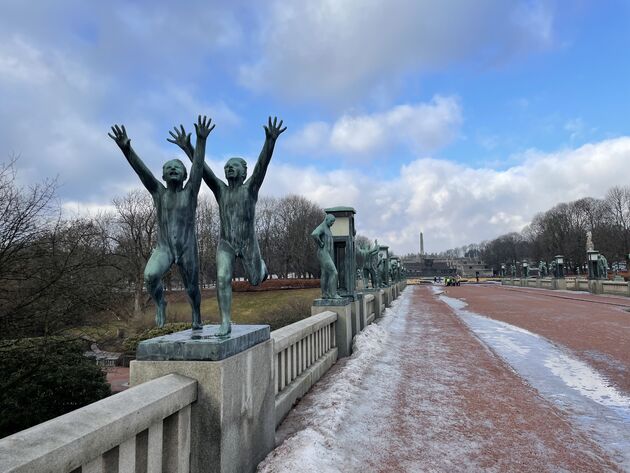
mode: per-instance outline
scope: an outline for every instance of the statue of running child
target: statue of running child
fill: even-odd
[[[156,323],[159,328],[164,325],[166,317],[166,303],[163,292],[162,277],[170,269],[173,264],[177,264],[192,310],[192,330],[202,329],[200,310],[201,297],[198,283],[199,273],[199,261],[195,223],[197,199],[203,173],[206,139],[214,127],[209,119],[200,116],[195,126],[197,138],[188,182],[184,185],[187,175],[186,166],[177,158],[164,163],[162,179],[166,182],[166,186],[156,179],[132,148],[124,126],[115,125],[109,135],[117,144],[136,173],[153,198],[157,220],[157,243],[145,267],[144,278],[147,289],[156,305]]]
[[[218,203],[221,226],[216,258],[217,270],[217,295],[221,321],[217,336],[227,336],[231,331],[232,280],[234,265],[237,258],[241,259],[248,281],[255,286],[267,279],[268,275],[265,263],[261,256],[258,242],[255,232],[255,209],[259,190],[263,182],[278,136],[285,131],[286,127],[282,128],[282,120],[278,123],[276,118],[272,121],[269,116],[268,125],[264,126],[266,137],[262,150],[250,178],[246,181],[247,173],[247,165],[244,159],[236,157],[229,159],[223,168],[228,185],[218,178],[206,163],[203,167],[203,179],[212,191]],[[172,137],[169,141],[179,146],[191,160],[195,159],[189,136],[181,126],[170,133]]]
[[[333,252],[334,240],[330,227],[335,223],[335,216],[331,214],[326,214],[324,220],[312,231],[311,236],[317,244],[317,256],[320,263],[321,272],[320,279],[320,283],[323,299],[338,299],[342,297],[338,293],[338,273],[334,261],[334,256]]]

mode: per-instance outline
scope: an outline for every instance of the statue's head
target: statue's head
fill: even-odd
[[[326,225],[329,227],[331,227],[334,223],[336,219],[334,215],[330,214],[327,214],[325,218]]]
[[[226,163],[224,167],[225,176],[227,180],[233,179],[237,179],[241,176],[244,181],[247,175],[247,164],[245,160],[241,158],[235,157],[229,159]]]
[[[187,172],[186,168],[181,160],[177,159],[173,159],[166,162],[163,166],[163,178],[166,182],[173,181],[177,182],[182,183],[186,180],[187,176]]]

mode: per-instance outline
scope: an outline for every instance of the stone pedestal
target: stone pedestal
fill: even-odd
[[[387,308],[391,306],[392,300],[392,290],[391,286],[386,286],[382,288],[382,289],[384,293],[384,299],[385,307]]]
[[[593,294],[601,294],[603,293],[603,289],[602,280],[601,280],[592,279],[588,281],[588,285],[589,291]]]
[[[222,472],[254,472],[257,465],[274,448],[275,436],[275,405],[272,364],[273,354],[273,343],[270,339],[269,326],[244,326],[234,325],[230,336],[223,338],[212,337],[218,326],[204,326],[204,330],[193,332],[189,330],[141,342],[138,347],[136,360],[131,363],[130,384],[134,386],[170,373],[176,373],[198,380],[197,402],[193,403],[191,415],[191,473]]]
[[[553,278],[552,281],[552,288],[556,290],[566,290],[566,279],[562,278]]]
[[[360,324],[360,330],[362,331],[367,325],[367,319],[369,314],[367,312],[367,302],[365,299],[365,294],[361,293],[357,293],[357,300],[359,307],[360,316],[359,320]]]
[[[352,319],[352,304],[355,302],[348,298],[342,298],[340,299],[315,299],[311,308],[311,315],[315,315],[322,312],[329,311],[337,313],[338,317],[337,321],[335,325],[336,329],[336,339],[339,358],[350,356],[352,352],[353,326]]]

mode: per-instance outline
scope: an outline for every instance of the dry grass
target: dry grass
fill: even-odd
[[[96,339],[100,348],[115,351],[133,351],[138,341],[172,332],[189,328],[191,321],[191,309],[184,291],[172,291],[166,295],[167,305],[167,323],[163,329],[156,329],[155,324],[155,307],[152,303],[138,316],[123,320],[109,320],[94,323],[90,326],[81,328],[76,332]],[[273,330],[310,316],[310,308],[314,299],[320,296],[320,289],[309,289],[276,290],[255,292],[233,292],[232,322],[238,324],[269,324]],[[203,290],[201,309],[203,324],[218,324],[220,320],[215,290]]]

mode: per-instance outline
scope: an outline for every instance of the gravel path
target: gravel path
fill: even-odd
[[[309,472],[413,472],[436,471],[549,472],[567,471],[576,472],[622,471],[616,462],[562,411],[546,400],[508,365],[475,336],[455,312],[427,287],[409,286],[379,324],[372,325],[356,338],[357,351],[352,357],[338,362],[292,411],[278,430],[278,440],[284,442],[259,466],[262,472],[304,471]]]

